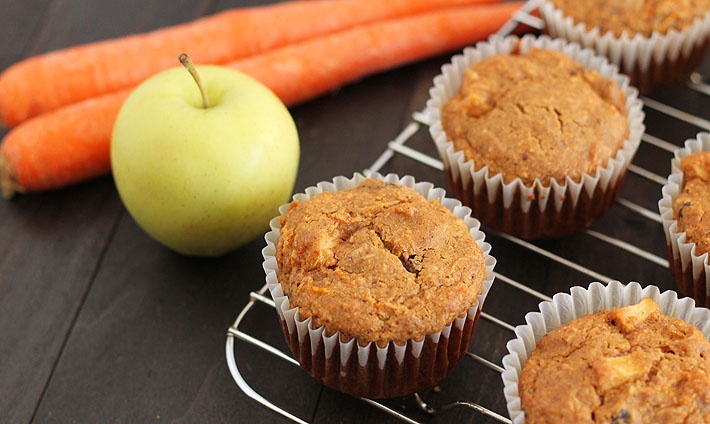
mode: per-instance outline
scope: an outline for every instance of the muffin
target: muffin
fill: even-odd
[[[524,53],[501,54],[489,57],[467,68],[459,91],[444,104],[441,116],[443,128],[456,150],[463,151],[466,160],[473,160],[477,167],[487,166],[491,175],[501,174],[505,185],[519,178],[527,187],[537,183],[549,188],[552,180],[563,181],[568,177],[578,182],[584,174],[593,174],[615,154],[629,134],[629,126],[626,117],[624,94],[615,81],[601,76],[558,51],[533,48]]]
[[[589,51],[563,41],[527,36],[521,39],[515,37],[495,38],[465,50],[463,55],[454,57],[451,65],[443,66],[441,75],[435,78],[426,112],[430,121],[430,131],[445,165],[447,178],[453,191],[487,227],[525,238],[560,237],[580,231],[605,212],[615,199],[644,129],[642,106],[626,78],[618,75],[615,68]]]
[[[520,377],[519,392],[527,423],[604,423],[643,422],[647,423],[692,422],[707,422],[710,418],[710,344],[697,328],[678,319],[661,314],[660,309],[652,300],[645,298],[638,304],[582,316],[546,334],[539,342],[524,366]]]
[[[636,282],[625,286],[618,282],[611,282],[606,286],[595,282],[587,289],[575,286],[570,294],[556,294],[552,301],[540,303],[540,313],[531,313],[526,316],[527,325],[516,327],[517,338],[508,343],[509,354],[503,359],[505,370],[503,377],[510,416],[514,423],[657,423],[708,422],[710,418],[710,342],[706,341],[710,333],[710,310],[696,307],[691,298],[679,299],[673,291],[661,293],[655,285],[643,288]]]
[[[490,249],[469,210],[453,199],[444,198],[444,191],[426,183],[415,183],[411,177],[379,176],[367,179],[357,173],[351,180],[340,177],[307,190],[281,209],[281,216],[273,220],[264,254],[268,286],[275,301],[284,333],[296,359],[317,380],[335,389],[357,396],[380,398],[402,396],[427,388],[446,376],[467,350],[484,300],[493,281],[492,270],[495,260],[488,255]]]
[[[683,189],[673,203],[673,216],[677,223],[678,231],[686,233],[686,241],[696,243],[696,253],[700,255],[710,252],[710,152],[697,152],[684,157],[680,160],[680,169],[684,178]]]
[[[550,35],[579,43],[609,57],[611,61],[619,65],[622,71],[631,77],[631,82],[644,93],[651,91],[656,87],[684,80],[701,61],[710,37],[710,0],[646,0],[642,1],[616,0],[537,0],[537,4],[546,23],[546,30]]]
[[[662,189],[662,198],[659,202],[659,210],[662,217],[664,230],[666,235],[667,253],[672,274],[680,291],[686,295],[692,296],[700,305],[710,306],[710,267],[707,254],[710,250],[710,218],[706,211],[710,211],[710,133],[700,133],[696,139],[687,140],[684,148],[678,149],[672,162],[672,174],[668,177],[668,182]]]

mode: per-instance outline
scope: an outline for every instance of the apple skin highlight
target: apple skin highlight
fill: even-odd
[[[289,200],[296,179],[300,150],[296,126],[286,107],[270,90],[252,78],[235,70],[216,66],[198,66],[198,70],[211,105],[205,109],[200,91],[189,73],[180,66],[153,76],[135,89],[123,105],[114,126],[111,143],[111,163],[114,179],[124,205],[140,227],[153,238],[179,253],[194,256],[217,256],[241,246],[265,231],[271,218],[278,214],[278,207]]]

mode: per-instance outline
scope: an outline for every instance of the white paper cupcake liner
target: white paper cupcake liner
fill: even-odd
[[[658,287],[650,285],[644,288],[638,283],[634,282],[625,285],[614,280],[606,285],[597,282],[592,283],[588,288],[572,287],[570,293],[557,293],[552,300],[539,303],[540,312],[532,312],[525,315],[526,324],[515,327],[516,338],[507,343],[508,354],[503,358],[504,371],[502,375],[505,396],[509,415],[514,424],[525,424],[525,417],[518,391],[518,382],[524,365],[541,338],[554,329],[584,315],[604,310],[636,304],[644,298],[648,297],[659,305],[662,313],[682,320],[699,328],[706,338],[710,338],[710,309],[696,307],[693,299],[687,297],[679,299],[677,293],[669,290],[661,293]]]
[[[466,205],[473,209],[473,215],[492,228],[525,238],[556,237],[567,235],[580,231],[604,213],[616,198],[627,169],[640,143],[641,136],[645,130],[642,106],[637,90],[629,85],[628,77],[618,74],[618,68],[603,57],[596,55],[594,51],[563,40],[528,35],[521,38],[511,36],[503,38],[495,37],[465,49],[462,54],[453,57],[451,63],[443,66],[441,74],[435,77],[425,112],[430,124],[430,132],[445,167],[446,175],[453,192]],[[518,49],[522,53],[534,48],[559,51],[605,77],[613,79],[618,83],[625,95],[629,135],[614,157],[609,159],[605,167],[597,169],[594,175],[584,174],[578,182],[569,177],[562,181],[553,180],[544,184],[538,180],[531,186],[526,186],[519,177],[505,185],[501,174],[491,175],[487,166],[477,168],[472,160],[466,160],[463,151],[457,151],[442,128],[441,115],[443,106],[460,89],[466,69],[475,63],[495,55],[509,53]]]
[[[546,30],[551,36],[568,40],[596,50],[599,54],[607,57],[620,67],[622,71],[631,77],[632,84],[639,88],[642,93],[648,92],[659,86],[683,80],[688,76],[701,60],[710,36],[710,11],[702,18],[697,18],[694,23],[681,31],[671,30],[664,34],[653,32],[650,37],[639,34],[630,37],[627,32],[618,37],[611,32],[602,33],[598,27],[588,29],[584,23],[576,23],[572,17],[566,15],[549,0],[537,0],[537,6],[546,25]]]
[[[416,182],[412,176],[399,177],[394,174],[383,176],[375,172],[368,177],[403,185],[413,189],[429,200],[439,199],[440,203],[464,221],[484,255],[486,266],[486,278],[476,302],[465,315],[456,319],[438,332],[426,335],[421,341],[412,339],[401,345],[391,342],[382,348],[373,342],[363,343],[343,336],[338,332],[330,333],[322,326],[313,329],[311,318],[301,319],[297,306],[292,308],[278,280],[278,265],[275,256],[280,233],[279,216],[270,221],[271,230],[265,236],[267,245],[262,251],[267,285],[275,304],[288,343],[301,366],[320,382],[336,389],[353,395],[374,398],[403,396],[433,385],[447,375],[459,359],[465,354],[477,323],[481,309],[494,280],[493,269],[496,261],[490,254],[491,246],[485,242],[485,234],[479,230],[480,223],[470,216],[471,211],[457,200],[445,197],[445,191],[426,182]],[[352,178],[336,177],[330,182],[322,182],[306,189],[304,193],[293,195],[294,200],[304,201],[322,192],[335,192],[353,188],[367,178],[357,172]],[[286,214],[289,204],[283,204],[279,210],[282,216]]]
[[[674,152],[674,157],[671,162],[671,174],[668,178],[668,183],[662,187],[662,197],[658,204],[663,223],[667,246],[667,253],[672,274],[679,289],[684,295],[692,296],[701,305],[710,307],[710,265],[707,253],[697,255],[695,243],[686,241],[686,233],[678,231],[677,222],[674,218],[673,209],[673,203],[683,188],[683,174],[680,169],[680,162],[682,158],[692,153],[710,151],[710,133],[699,133],[697,138],[686,140],[684,148],[680,148]]]

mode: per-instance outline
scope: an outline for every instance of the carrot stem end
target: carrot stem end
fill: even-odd
[[[206,90],[205,90],[200,77],[193,63],[187,54],[184,53],[179,56],[179,60],[191,75],[197,84],[202,96],[203,104],[203,108],[210,108],[210,103],[207,94]]]
[[[5,199],[9,199],[14,196],[15,192],[23,192],[22,187],[14,180],[11,168],[4,155],[0,154],[0,187],[2,195]]]

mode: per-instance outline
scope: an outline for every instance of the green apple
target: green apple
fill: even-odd
[[[267,228],[269,220],[278,214],[278,206],[288,201],[294,185],[299,159],[299,141],[295,124],[287,109],[273,92],[249,76],[228,68],[213,66],[199,66],[196,71],[202,78],[203,86],[181,67],[165,71],[147,80],[134,90],[122,107],[115,123],[111,143],[111,163],[114,180],[124,205],[140,227],[156,240],[182,254],[198,256],[214,256],[223,254],[253,239]]]

